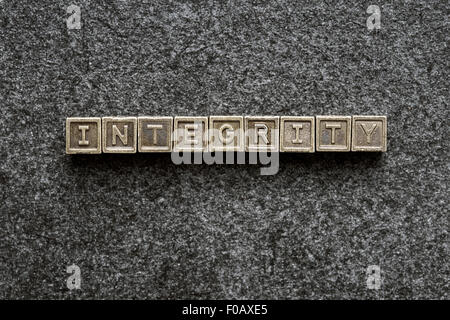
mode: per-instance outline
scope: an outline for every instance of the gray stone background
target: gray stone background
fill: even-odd
[[[448,1],[438,1],[198,1],[85,1],[1,0],[0,5],[0,149],[0,298],[133,298],[164,299],[199,298],[324,299],[449,298],[448,229],[448,75]],[[386,114],[388,118],[388,152],[384,154],[282,154],[279,174],[260,177],[258,165],[173,165],[169,155],[129,155],[65,156],[65,117],[78,116],[143,115],[223,115],[255,115]],[[383,283],[379,291],[366,289],[366,267],[373,264],[381,267]],[[70,291],[66,288],[67,265],[78,264],[82,275],[82,290]],[[368,4],[378,4],[381,9],[381,31],[369,32],[366,26]],[[81,30],[68,30],[66,9],[71,3],[81,6]]]

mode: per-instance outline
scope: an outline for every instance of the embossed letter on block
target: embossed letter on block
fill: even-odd
[[[246,116],[245,119],[246,150],[246,151],[251,152],[265,151],[270,152],[279,152],[279,116]]]
[[[379,152],[386,152],[387,148],[387,116],[352,116],[352,151]]]
[[[315,152],[315,117],[282,116],[280,119],[280,152]]]
[[[172,148],[173,117],[138,117],[138,152],[170,152]]]
[[[244,133],[243,116],[210,116],[209,121],[209,151],[213,152],[217,151],[244,152]]]
[[[101,118],[66,118],[66,154],[101,154]]]
[[[174,124],[174,141],[173,152],[206,152],[208,149],[208,138],[207,134],[208,128],[208,117],[175,117]]]
[[[102,120],[102,129],[103,153],[136,153],[137,137],[137,117],[104,117]]]
[[[316,116],[316,151],[327,152],[349,152],[351,148],[351,116]]]

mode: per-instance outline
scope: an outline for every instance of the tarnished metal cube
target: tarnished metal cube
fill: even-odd
[[[218,151],[229,152],[243,152],[244,148],[245,136],[244,132],[243,117],[241,116],[209,116],[209,151],[212,152]]]
[[[138,117],[138,151],[143,153],[158,152],[171,152],[172,150],[173,117]]]
[[[103,153],[136,153],[137,149],[137,117],[104,117],[102,120],[102,131]]]
[[[84,118],[76,117],[66,119],[66,154],[102,154],[101,143],[101,118],[93,117]]]
[[[248,152],[256,152],[260,151],[275,152],[279,151],[279,116],[245,116],[245,134],[246,146],[245,150]]]
[[[315,117],[299,116],[282,116],[280,119],[280,152],[304,152],[311,153],[315,152]]]
[[[316,116],[316,151],[325,152],[349,152],[351,148],[351,116]]]
[[[174,134],[173,141],[174,139],[173,152],[204,152],[208,151],[208,117],[182,117],[176,116],[174,119]]]
[[[387,148],[387,116],[352,116],[352,151],[375,152],[386,152]]]

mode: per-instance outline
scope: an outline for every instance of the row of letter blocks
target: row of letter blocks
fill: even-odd
[[[214,152],[219,151],[230,152],[300,152],[304,153],[319,152],[329,152],[370,151],[385,152],[387,147],[387,116],[318,116],[314,117],[290,116],[221,116],[199,117],[180,117],[115,117],[93,118],[66,118],[66,153],[71,154],[130,153],[177,152]]]

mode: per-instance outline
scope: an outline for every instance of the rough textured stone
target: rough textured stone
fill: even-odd
[[[381,4],[381,31],[368,32],[366,25],[368,1],[313,2],[309,1],[204,1],[80,1],[82,30],[66,30],[68,1],[0,1],[0,253],[0,298],[275,298],[448,298],[449,287],[448,238],[448,97],[447,0],[387,1]],[[258,165],[175,166],[166,154],[66,156],[64,118],[74,116],[203,115],[251,115],[386,114],[388,118],[388,152],[382,155],[358,153],[332,154],[281,154],[281,168],[276,176],[260,176]],[[367,290],[365,270],[371,264],[380,265],[384,282],[380,291]],[[69,291],[66,287],[66,267],[74,263],[82,269],[82,291]]]

